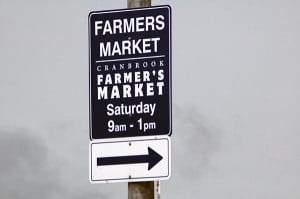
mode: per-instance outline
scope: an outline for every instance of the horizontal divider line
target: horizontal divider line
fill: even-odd
[[[134,60],[145,59],[158,58],[162,58],[166,56],[164,55],[159,55],[157,56],[148,56],[144,57],[128,58],[117,59],[105,60],[97,60],[96,63],[109,62],[121,61],[128,60]]]

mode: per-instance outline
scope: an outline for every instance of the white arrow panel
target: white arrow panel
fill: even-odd
[[[170,163],[171,165],[170,156],[170,140],[168,136],[162,136],[158,138],[137,138],[115,139],[96,141],[92,141],[90,144],[90,179],[91,183],[119,182],[145,181],[162,180],[170,178]],[[148,163],[124,164],[111,165],[97,166],[97,158],[116,157],[133,156],[148,155],[148,147],[149,147],[163,158],[149,170],[148,169]]]

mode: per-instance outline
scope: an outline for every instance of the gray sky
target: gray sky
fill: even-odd
[[[162,197],[175,199],[190,198],[263,199],[267,198],[278,199],[286,198],[295,199],[300,198],[300,121],[300,2],[291,0],[235,1],[190,1],[189,5],[181,1],[153,0],[152,5],[171,4],[173,15],[173,122],[172,147],[172,178],[162,183]],[[107,1],[101,0],[76,2],[72,1],[34,1],[0,0],[0,158],[0,198],[61,199],[106,198],[127,199],[127,183],[91,185],[88,179],[88,145],[89,141],[88,126],[88,47],[87,19],[89,11],[126,8],[126,1],[122,0]]]

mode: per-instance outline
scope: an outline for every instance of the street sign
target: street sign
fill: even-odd
[[[90,80],[89,84],[90,90],[90,139],[118,138],[127,137],[171,135],[171,119],[172,114],[171,109],[171,19],[171,10],[169,6],[156,6],[158,7],[91,12],[89,16],[89,42]]]
[[[125,140],[107,139],[103,141],[92,141],[90,145],[90,179],[91,183],[125,182],[142,181],[164,180],[170,178],[170,166],[171,162],[170,157],[170,140],[168,136],[161,136],[160,138],[134,139]]]

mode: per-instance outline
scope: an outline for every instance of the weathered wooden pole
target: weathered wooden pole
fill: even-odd
[[[154,182],[154,181],[151,181],[147,182],[129,182],[128,185],[128,199],[154,199],[155,197],[154,191],[155,193]],[[127,7],[130,8],[143,7],[147,7],[151,6],[151,0],[127,0]]]
[[[151,6],[151,0],[127,0],[127,7],[130,8],[143,7],[147,7]]]

